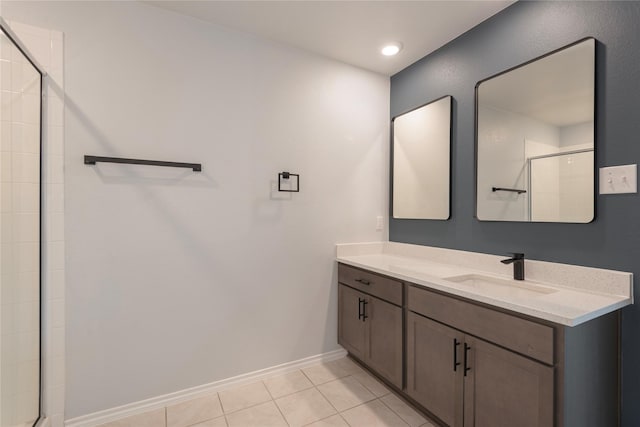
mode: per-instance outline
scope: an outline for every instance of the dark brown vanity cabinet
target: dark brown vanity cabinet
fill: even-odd
[[[407,355],[407,394],[449,426],[504,427],[533,427],[552,426],[554,397],[553,368],[521,356],[480,339],[471,336],[415,313],[409,311],[407,326],[408,330]]]
[[[398,388],[402,389],[403,369],[403,339],[402,283],[394,280],[340,264],[339,269],[339,320],[338,342],[351,354]]]
[[[407,321],[407,394],[448,425],[453,426],[462,425],[463,408],[462,403],[463,384],[461,377],[463,368],[460,357],[460,347],[464,340],[464,334],[454,329],[409,311]]]
[[[445,427],[586,427],[619,426],[619,312],[613,312],[572,327],[568,327],[473,301],[350,266],[339,264],[339,322],[338,341],[349,353],[390,384],[402,395],[422,409]]]
[[[407,394],[449,426],[463,427],[542,427],[554,425],[554,380],[553,353],[554,337],[553,328],[411,286],[409,292],[409,310],[407,320]],[[476,337],[489,337],[506,348]],[[517,353],[522,350],[528,357]],[[532,356],[543,360],[531,360]],[[542,363],[546,359],[550,364]]]
[[[554,425],[554,368],[532,360],[477,338],[466,336],[464,346],[468,354],[467,367],[468,371],[464,381],[464,426],[487,427],[541,427]]]
[[[619,425],[618,410],[618,313],[614,312],[574,327],[566,327],[500,310],[413,285],[407,285],[407,338],[406,351],[407,395],[447,425],[453,427],[595,427]]]

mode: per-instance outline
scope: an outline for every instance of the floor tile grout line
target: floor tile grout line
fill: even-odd
[[[393,395],[397,398],[404,404],[415,412],[420,416],[425,419],[425,422],[419,425],[418,427],[423,427],[428,424],[435,425],[431,418],[427,416],[420,411],[411,404],[405,400],[396,393],[394,392],[389,393]],[[403,421],[410,425],[408,421],[407,421],[396,411],[389,405],[383,401],[381,396],[381,401],[386,406],[393,412],[397,414]],[[389,394],[386,395],[382,397],[388,396]]]
[[[298,390],[293,392],[282,395],[283,396],[274,397],[269,389],[269,387],[264,383],[267,390],[270,394],[272,397],[274,401],[281,398],[287,397],[302,391],[308,390],[314,387],[314,386],[313,382],[311,382],[301,369],[298,369],[302,374],[308,380],[311,385],[303,389]],[[287,375],[295,372],[297,371],[293,371],[283,375]],[[270,379],[269,378],[265,378],[265,380],[261,380],[264,382],[266,379]],[[274,378],[278,376],[273,377]]]
[[[273,399],[274,401],[282,398],[287,397],[300,392],[308,390],[315,387],[312,384],[311,386],[289,393],[282,395],[283,396],[273,397]]]
[[[351,408],[345,410],[341,412],[338,412],[340,415],[345,421],[349,426],[352,426],[348,421],[342,414],[345,412],[352,410],[361,406],[363,406],[371,403],[375,401],[375,400],[379,400],[381,399],[377,398],[376,399],[365,402],[362,403]]]
[[[339,416],[344,420],[338,411],[337,413],[329,415],[329,416],[311,422],[303,425],[303,426],[300,427],[306,427],[318,422],[320,422],[336,416]],[[346,420],[345,421],[346,423]]]
[[[354,381],[363,387],[365,391],[366,391],[373,396],[373,398],[366,401],[360,403],[350,408],[343,409],[343,413],[345,411],[369,402],[379,399],[380,397],[376,396],[374,393],[361,383],[351,374],[350,375],[322,384],[320,385],[324,385],[329,383],[332,382],[340,380],[344,380],[350,377],[352,377]],[[321,392],[323,391],[319,390],[328,401],[329,399]],[[338,411],[339,413],[342,411]]]
[[[220,407],[222,411],[226,426],[229,427],[229,422],[227,417],[224,411],[221,400],[220,393],[216,393],[218,397],[218,402],[219,400]]]
[[[261,380],[263,384],[268,393],[271,398],[271,400],[274,404],[280,414],[285,422],[288,426],[292,426],[291,425],[287,419],[279,406],[273,396],[266,383],[265,384],[265,379]]]
[[[253,404],[249,406],[245,407],[229,412],[224,412],[224,414],[225,416],[234,414],[243,410],[249,409],[262,404],[269,402],[271,399],[270,400],[266,400],[258,403]]]
[[[351,426],[351,425],[342,414],[347,411],[349,411],[360,406],[362,406],[370,403],[375,401],[376,400],[380,400],[380,398],[374,395],[374,399],[364,402],[362,402],[350,408],[345,409],[342,411],[337,410],[337,409],[329,399],[323,394],[321,390],[318,389],[318,390],[322,395],[336,411],[336,412],[347,424],[347,425]],[[315,387],[317,390],[317,386]],[[327,383],[322,383],[325,384]]]
[[[221,397],[219,392],[216,392],[217,399],[224,418],[226,427],[229,427],[229,423],[226,416],[224,409],[222,405]]]
[[[179,426],[182,427],[191,427],[196,426],[199,424],[220,418],[225,418],[225,423],[228,427],[228,423],[224,414],[218,391],[214,393],[210,393],[216,395],[219,404],[222,411],[222,415],[215,416],[211,418],[206,418],[208,419],[198,421],[192,424],[188,424],[187,426]],[[165,427],[169,427],[168,422],[168,411],[167,411],[169,406],[165,406]],[[197,398],[196,398],[192,400],[199,399]],[[189,401],[185,401],[185,402],[189,402],[190,400]]]
[[[312,385],[313,387],[317,386],[315,384],[304,371],[305,370],[301,369],[300,370],[302,373]]]
[[[338,414],[343,421],[348,425],[346,426],[350,426],[351,427],[351,424],[346,420],[342,414],[342,413],[339,412]]]
[[[381,396],[378,396],[372,389],[368,387],[356,377],[354,376],[357,374],[353,374],[349,376],[351,376],[360,384],[373,395],[377,398],[381,398],[388,395],[388,394],[392,393],[385,385],[381,383],[385,390],[387,390],[387,393]],[[378,381],[378,380],[373,377],[367,372],[365,372],[365,375],[367,375],[373,379],[373,380]]]
[[[220,418],[225,418],[225,424],[227,424],[227,427],[228,427],[228,424],[224,415],[220,415],[215,417],[202,420],[192,424],[188,424],[187,426],[178,426],[181,427],[193,427],[206,422],[219,419]]]
[[[336,413],[340,413],[340,412],[335,406],[322,392],[317,386],[314,386],[314,387],[321,395],[331,406],[336,412]]]
[[[387,404],[382,399],[381,397],[380,399],[381,403],[386,407],[406,424],[407,424],[407,426],[411,427],[411,426],[408,421],[404,419],[401,415]],[[422,426],[422,424],[421,423],[418,427]],[[404,403],[406,404],[403,400],[402,403]]]

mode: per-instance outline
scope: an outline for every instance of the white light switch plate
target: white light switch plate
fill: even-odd
[[[607,167],[599,168],[599,194],[637,193],[637,167],[636,163],[631,165],[626,165]]]

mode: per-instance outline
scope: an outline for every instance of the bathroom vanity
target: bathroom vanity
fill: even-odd
[[[547,426],[572,427],[619,425],[619,309],[633,302],[631,273],[526,260],[526,281],[510,280],[511,267],[502,265],[498,256],[388,242],[368,244],[338,245],[339,343],[354,357],[399,393],[446,426],[506,427]]]

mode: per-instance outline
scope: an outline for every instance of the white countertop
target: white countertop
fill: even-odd
[[[400,280],[538,318],[569,326],[575,326],[633,303],[633,274],[629,273],[563,264],[525,260],[525,282],[553,289],[553,293],[524,296],[488,295],[466,285],[448,280],[444,278],[469,274],[476,274],[510,280],[512,267],[501,264],[499,260],[507,257],[389,242],[337,245],[337,261],[346,264],[400,279]]]

